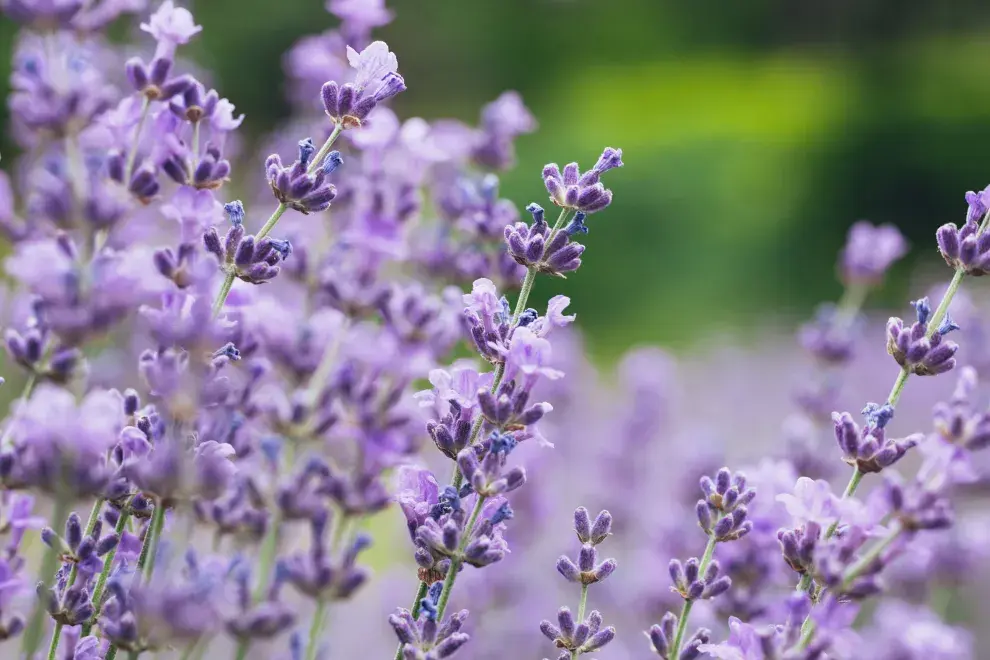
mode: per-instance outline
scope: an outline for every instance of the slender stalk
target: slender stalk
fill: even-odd
[[[137,126],[133,142],[129,151],[125,165],[123,185],[127,186],[132,176],[141,137],[149,113],[150,105],[150,97],[144,96],[142,102],[142,106],[140,118]]]
[[[145,538],[141,554],[139,557],[138,568],[146,581],[150,581],[154,570],[158,546],[164,523],[166,506],[160,501],[155,503],[155,507],[152,516],[148,532]]]
[[[589,585],[585,584],[582,584],[581,595],[579,602],[577,617],[577,622],[579,626],[584,621],[587,602],[588,590]],[[578,657],[579,653],[577,649],[571,650],[571,659],[574,660]]]
[[[64,624],[60,621],[56,621],[50,642],[48,656],[49,660],[55,660],[62,630]],[[89,536],[95,528],[104,500],[98,497],[91,510],[86,529],[85,536]],[[73,586],[78,576],[78,564],[73,562],[63,593]]]
[[[32,371],[29,375],[24,387],[18,400],[23,401],[29,399],[38,381],[37,374]],[[7,449],[9,445],[13,428],[12,424],[8,421],[7,427],[4,430],[2,437],[0,437],[0,449]],[[12,403],[11,408],[14,407]]]
[[[318,599],[316,608],[310,628],[307,648],[305,656],[305,660],[315,660],[319,644],[320,631],[322,630],[326,613],[326,602],[324,598]]]
[[[116,646],[111,644],[104,659],[105,660],[115,660],[118,650]]]
[[[537,276],[537,270],[529,268],[525,277],[511,319],[511,326],[515,326],[525,309]],[[504,373],[505,367],[504,363],[498,363],[493,373],[493,381],[490,389],[492,393],[496,392],[501,383]],[[549,243],[564,224],[569,214],[569,209],[563,208],[546,242]],[[479,415],[475,421],[468,442],[469,447],[476,442],[483,424],[483,417]],[[459,489],[464,480],[455,462],[454,470],[451,481],[453,486]]]
[[[418,618],[420,610],[420,601],[426,597],[429,586],[425,581],[421,581],[411,609],[411,613],[414,620]],[[394,660],[402,660],[403,643],[401,641],[397,647]]]
[[[104,560],[104,565],[99,577],[91,599],[94,607],[94,614],[82,627],[80,637],[84,637],[88,635],[92,629],[100,613],[102,605],[102,598],[109,575],[111,571],[116,552],[119,547],[119,542],[106,556]],[[125,507],[121,512],[115,527],[115,533],[119,536],[123,533],[130,515],[129,507]]]
[[[462,563],[463,553],[470,539],[471,533],[483,507],[486,498],[479,495],[476,503],[463,532],[456,555],[451,558],[450,565],[444,582],[437,609],[437,622],[442,621],[453,586]]]
[[[338,124],[312,160],[306,173],[312,174],[321,166],[322,162],[330,151],[333,144],[339,136],[343,129],[342,125]],[[235,278],[234,274],[227,274],[213,306],[213,318],[217,317],[222,309],[232,287]],[[256,240],[260,240],[273,230],[288,207],[285,203],[280,203],[263,227],[256,235]]]
[[[252,597],[254,602],[258,602],[263,599],[268,588],[272,566],[277,552],[280,534],[281,521],[280,516],[276,513],[273,518],[272,523],[264,539],[258,562],[258,581]]]
[[[280,203],[269,219],[257,234],[255,240],[259,240],[272,231],[284,213],[288,210],[288,206],[284,203]]]
[[[191,153],[192,157],[191,166],[191,170],[189,173],[189,178],[192,179],[199,162],[199,155],[200,133],[201,121],[195,121],[193,127],[193,131],[191,143]]]
[[[678,624],[668,658],[678,658],[679,656],[691,610],[693,606],[693,600],[685,600],[681,613],[678,620]],[[704,574],[713,557],[715,548],[717,542],[714,535],[709,535],[709,539],[703,556],[699,566],[699,576]]]
[[[40,643],[44,628],[46,609],[40,597],[36,602],[24,634],[22,645],[22,655],[26,658],[32,658]],[[59,551],[54,547],[48,547],[44,555],[39,572],[40,581],[50,587],[59,563]],[[66,493],[61,493],[56,496],[54,511],[52,517],[52,528],[57,530],[63,529],[69,512],[70,500]]]

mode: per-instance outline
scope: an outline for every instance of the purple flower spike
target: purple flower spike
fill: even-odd
[[[875,226],[863,220],[853,225],[849,231],[847,241],[840,258],[840,270],[843,281],[848,285],[871,286],[878,284],[889,267],[907,252],[907,242],[894,225]]]
[[[544,217],[544,210],[538,204],[531,204],[526,208],[533,216],[535,222],[531,225],[520,222],[505,227],[504,233],[509,255],[519,264],[546,274],[563,277],[564,273],[573,271],[580,267],[581,261],[580,257],[584,250],[584,246],[569,239],[576,233],[586,233],[587,229],[584,224],[585,213],[579,212],[568,226],[553,234]]]
[[[697,558],[692,558],[683,564],[678,559],[672,559],[669,565],[669,571],[673,584],[671,590],[686,600],[712,599],[726,592],[731,586],[731,579],[727,576],[719,576],[720,566],[716,560],[712,560],[708,565],[703,575],[699,573],[699,562]]]
[[[341,85],[333,81],[324,84],[321,93],[324,109],[333,122],[346,129],[359,128],[371,112],[381,103],[407,89],[403,79],[396,71],[398,66],[396,56],[390,52],[386,43],[376,40],[359,53],[348,46],[347,51],[348,63],[357,70],[355,82]]]
[[[240,200],[225,205],[224,209],[232,225],[222,242],[216,228],[212,227],[203,235],[204,247],[218,260],[221,271],[234,275],[244,281],[256,284],[262,284],[274,278],[280,271],[280,264],[292,253],[292,245],[286,240],[274,239],[267,236],[257,241],[253,235],[245,236],[243,226],[244,210]]]
[[[939,250],[948,265],[954,269],[964,271],[967,275],[980,276],[990,273],[990,233],[985,231],[981,233],[977,222],[968,222],[958,229],[955,224],[949,223],[942,226],[937,230],[936,235]]]
[[[601,614],[596,610],[591,612],[583,622],[575,622],[573,616],[568,608],[564,607],[558,611],[557,625],[545,620],[540,623],[540,631],[558,648],[563,649],[565,657],[574,657],[581,654],[597,651],[612,641],[615,635],[614,627],[601,628],[603,620]]]
[[[747,505],[756,497],[756,490],[747,486],[746,476],[741,473],[734,474],[727,468],[722,468],[716,474],[714,479],[705,476],[700,479],[700,487],[705,497],[696,503],[696,513],[699,524],[706,533],[713,535],[718,542],[732,541],[743,537],[753,529],[753,522],[747,519],[748,515]]]
[[[595,167],[582,175],[579,170],[577,163],[570,163],[561,171],[558,165],[554,163],[549,164],[543,168],[544,183],[552,201],[558,206],[589,214],[605,209],[612,202],[612,191],[604,188],[599,179],[601,174],[610,169],[622,166],[621,150],[606,148]]]
[[[414,619],[411,612],[403,608],[398,609],[388,620],[396,634],[402,647],[403,658],[411,658],[415,660],[438,660],[453,657],[459,649],[470,640],[470,636],[461,630],[468,616],[468,610],[462,610],[441,621],[437,621],[437,605],[440,595],[440,583],[435,583],[428,592],[428,597],[421,602],[419,619]]]
[[[938,328],[931,332],[928,323],[931,313],[930,305],[926,297],[914,303],[917,311],[917,322],[907,326],[901,318],[891,317],[887,324],[887,351],[900,366],[917,375],[937,375],[951,370],[956,364],[955,355],[959,346],[952,341],[944,340],[946,334],[959,327],[946,316]]]
[[[309,214],[327,209],[337,194],[336,187],[326,180],[343,162],[339,152],[335,151],[330,153],[318,168],[311,162],[317,150],[312,140],[308,138],[299,142],[299,156],[293,164],[284,166],[278,154],[271,154],[266,161],[266,174],[274,196],[280,202],[304,214]]]
[[[836,440],[843,453],[843,460],[864,473],[876,473],[892,465],[902,458],[908,450],[917,445],[924,436],[918,433],[903,439],[889,439],[885,437],[884,426],[892,414],[874,411],[882,408],[873,404],[863,410],[870,422],[861,429],[849,413],[833,413],[832,417]]]
[[[977,407],[972,400],[977,387],[977,371],[971,367],[965,367],[960,372],[955,390],[950,401],[937,403],[933,413],[935,428],[943,440],[953,445],[973,451],[983,449],[990,446],[990,412],[986,412]]]

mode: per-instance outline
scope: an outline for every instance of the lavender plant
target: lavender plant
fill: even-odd
[[[246,154],[238,134],[245,117],[179,55],[202,30],[189,11],[172,3],[0,0],[5,16],[19,23],[10,102],[14,136],[23,153],[0,179],[0,229],[10,244],[5,339],[11,380],[24,382],[0,435],[0,644],[11,657],[90,660],[148,656],[321,659],[362,655],[407,659],[539,657],[550,638],[562,660],[579,656],[691,658],[975,658],[973,637],[944,622],[953,600],[986,562],[986,518],[967,504],[986,494],[988,415],[977,403],[986,327],[960,287],[966,277],[986,274],[990,189],[968,194],[965,224],[939,227],[936,244],[954,274],[945,290],[914,301],[915,319],[887,322],[885,362],[861,309],[907,245],[892,225],[854,224],[838,265],[845,293],[798,333],[811,358],[779,448],[746,441],[782,408],[773,387],[786,387],[797,359],[776,340],[750,363],[725,353],[679,365],[655,348],[627,354],[611,389],[587,362],[566,296],[551,296],[544,312],[528,305],[539,276],[565,277],[581,268],[589,219],[614,201],[601,177],[623,165],[621,150],[606,147],[593,167],[546,165],[541,179],[558,216],[500,198],[498,173],[514,165],[514,141],[537,127],[518,94],[508,91],[483,109],[478,128],[449,120],[398,119],[388,103],[406,89],[395,54],[371,33],[394,18],[380,0],[329,0],[338,28],[300,40],[284,59],[295,118],[268,138],[264,154]],[[402,513],[409,540],[394,571],[374,580],[364,557],[394,503]],[[900,401],[964,361],[954,393],[926,393],[939,403],[928,421]],[[146,54],[126,60],[104,30],[115,22],[139,23]],[[549,570],[568,519],[582,547]],[[828,481],[845,462],[852,475],[840,497]],[[702,395],[677,394],[676,371],[690,391],[693,370]],[[555,624],[540,618],[578,597],[577,615],[561,607]],[[885,401],[875,395],[888,372],[897,375]],[[599,561],[597,547],[609,537],[615,557]],[[577,500],[606,505],[594,521]],[[616,626],[586,607],[591,584],[597,605]],[[895,474],[904,464],[921,466],[910,479]],[[752,373],[761,374],[761,397],[751,393]],[[452,359],[461,343],[475,359]],[[737,372],[746,396],[730,391]],[[833,433],[839,452],[821,442]]]

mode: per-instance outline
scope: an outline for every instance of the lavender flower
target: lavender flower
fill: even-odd
[[[244,210],[240,200],[225,204],[224,208],[231,225],[222,242],[216,228],[212,228],[204,234],[203,239],[206,249],[218,259],[221,270],[244,281],[255,284],[265,283],[279,274],[281,262],[291,254],[292,246],[287,240],[273,239],[266,236],[261,238],[245,234],[243,224]]]
[[[864,220],[853,225],[849,232],[846,245],[840,258],[840,271],[844,282],[848,285],[876,285],[891,265],[906,253],[907,245],[901,233],[892,225],[873,226]]]
[[[621,149],[606,148],[593,168],[582,174],[577,163],[571,163],[565,166],[562,173],[558,165],[552,163],[544,167],[543,174],[544,182],[551,199],[557,206],[586,213],[592,213],[605,209],[612,201],[612,190],[606,190],[599,180],[601,175],[607,171],[622,166]]]
[[[959,346],[952,341],[942,340],[945,335],[958,327],[948,316],[944,317],[937,328],[930,329],[928,323],[931,317],[931,307],[927,298],[923,298],[913,303],[917,312],[917,321],[906,328],[901,318],[893,317],[887,322],[887,351],[905,369],[917,375],[936,375],[950,370],[957,364],[954,356]]]
[[[332,80],[324,84],[321,92],[324,109],[328,117],[340,128],[353,128],[360,127],[369,114],[381,103],[407,89],[403,79],[397,72],[397,58],[389,49],[385,42],[377,41],[370,44],[359,53],[352,48],[347,47],[347,58],[349,63],[356,71],[356,82],[340,85]]]

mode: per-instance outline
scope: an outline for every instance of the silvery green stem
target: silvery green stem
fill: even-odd
[[[588,590],[589,584],[582,584],[577,616],[577,622],[579,625],[584,621],[587,602]],[[572,660],[576,659],[578,657],[579,653],[577,649],[571,651],[571,656]]]
[[[92,600],[94,609],[94,613],[90,620],[83,624],[80,637],[85,637],[89,634],[100,613],[102,605],[102,599],[105,587],[111,571],[116,552],[119,547],[119,543],[104,557],[104,564],[93,593]],[[125,528],[130,517],[130,510],[128,506],[121,511],[115,528],[115,532],[118,536],[122,535]]]
[[[22,655],[27,658],[32,658],[40,643],[43,632],[46,612],[44,604],[39,597],[36,602],[24,634],[22,645]],[[46,549],[39,571],[39,581],[50,587],[58,566],[59,551],[53,546]],[[51,520],[53,529],[63,529],[68,516],[70,503],[69,494],[61,493],[56,496],[54,511]]]
[[[127,186],[133,173],[134,167],[142,133],[149,113],[150,105],[150,99],[147,95],[143,96],[141,114],[136,130],[134,139],[128,154],[125,165],[124,174],[123,185]]]
[[[60,621],[56,621],[50,642],[49,651],[48,656],[49,660],[55,660],[62,630],[64,624]],[[101,497],[97,499],[92,509],[87,523],[85,535],[88,536],[92,533],[99,518],[100,511],[104,501]],[[78,563],[73,563],[63,592],[73,586],[78,576]]]
[[[317,601],[316,610],[314,613],[309,633],[308,643],[305,658],[307,660],[315,660],[318,649],[320,633],[323,626],[326,615],[326,600],[320,597]]]
[[[516,325],[526,306],[537,276],[536,268],[529,268],[523,282],[511,319],[511,327]],[[494,368],[492,385],[489,391],[496,393],[504,375],[505,366],[503,361]],[[556,221],[547,240],[548,245],[563,225],[569,215],[569,209],[563,208]],[[473,426],[468,442],[469,447],[476,442],[483,424],[483,417],[479,415]],[[452,485],[459,489],[463,480],[459,468],[455,462],[452,478]]]
[[[342,126],[338,124],[312,160],[306,174],[313,174],[321,165],[332,146],[343,130]],[[222,309],[232,287],[235,278],[234,274],[227,274],[213,306],[213,318],[217,317]],[[269,219],[257,234],[255,239],[259,240],[272,231],[288,207],[285,203],[280,203]]]
[[[411,609],[411,615],[414,620],[418,619],[420,608],[420,601],[426,597],[429,585],[425,581],[421,581]],[[402,660],[403,643],[399,642],[396,652],[394,660]]]
[[[691,610],[693,606],[693,600],[687,599],[682,607],[682,610],[678,619],[678,623],[673,642],[670,648],[669,657],[678,659]],[[699,566],[699,575],[703,575],[713,559],[715,547],[717,543],[714,534],[709,534],[709,539],[703,556]]]
[[[450,563],[438,604],[437,620],[442,621],[453,586],[462,564],[463,553],[470,540],[471,533],[483,507],[486,497],[479,495],[474,508],[465,527],[455,556],[451,557]]]

